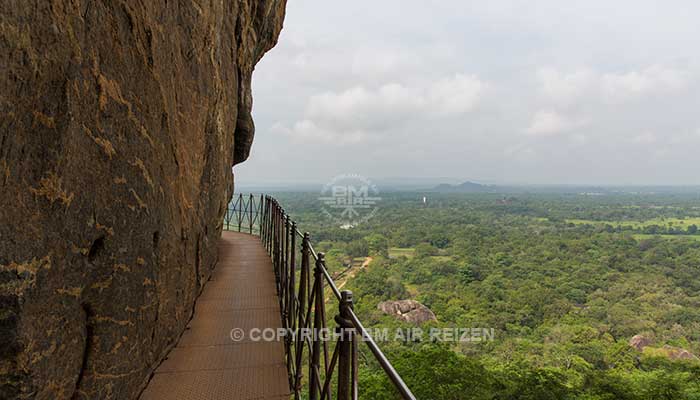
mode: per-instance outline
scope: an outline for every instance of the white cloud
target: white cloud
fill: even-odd
[[[405,87],[398,84],[387,84],[374,91],[370,91],[363,87],[357,87],[341,92],[329,92],[312,96],[308,101],[305,113],[305,118],[316,121],[321,124],[330,125],[342,129],[348,129],[354,127],[360,127],[368,129],[378,129],[382,126],[396,122],[407,117],[416,110],[424,106],[424,102],[419,93],[414,89]]]
[[[530,125],[526,130],[527,135],[544,137],[549,136],[554,136],[577,127],[581,125],[582,123],[573,120],[557,112],[549,110],[539,110],[533,117]]]
[[[676,69],[659,66],[652,66],[642,70],[618,74],[604,74],[601,79],[602,88],[602,92],[609,101],[618,102],[636,98],[654,93],[664,94],[682,89],[687,85],[687,77],[685,73]]]
[[[583,96],[596,86],[596,75],[589,69],[579,69],[573,72],[565,73],[553,68],[541,68],[537,74],[542,86],[542,92],[549,98],[560,103],[569,103]]]
[[[577,101],[589,103],[597,102],[618,103],[654,94],[667,94],[685,88],[689,82],[689,74],[685,71],[674,68],[657,65],[653,65],[642,69],[616,73],[609,72],[605,73],[597,72],[590,68],[580,68],[570,72],[564,72],[554,68],[542,68],[538,70],[537,75],[541,85],[540,89],[543,94],[557,106],[566,105]]]
[[[373,90],[360,86],[343,91],[335,92],[331,91],[311,96],[308,100],[303,119],[293,124],[291,128],[285,128],[284,133],[295,134],[302,139],[339,138],[348,135],[354,138],[352,142],[365,140],[374,135],[390,129],[398,128],[411,121],[457,116],[468,113],[476,107],[487,85],[473,75],[458,74],[452,77],[440,79],[423,85],[407,86],[396,83],[385,84]]]
[[[442,79],[434,83],[428,90],[427,96],[425,100],[428,106],[433,112],[442,115],[459,114],[469,112],[475,107],[486,87],[486,84],[473,75],[468,75],[458,74],[452,78]]]
[[[359,130],[350,131],[342,130],[329,130],[319,126],[314,121],[308,120],[303,120],[297,122],[290,128],[278,123],[272,127],[272,131],[278,133],[291,137],[293,140],[303,142],[321,142],[325,144],[348,145],[365,142],[369,138],[366,132]]]

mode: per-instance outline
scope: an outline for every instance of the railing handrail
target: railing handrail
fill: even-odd
[[[310,400],[331,400],[331,381],[336,368],[338,372],[337,389],[337,400],[356,400],[358,396],[358,341],[356,336],[360,336],[403,399],[416,400],[406,384],[365,328],[353,309],[352,291],[340,291],[327,270],[324,253],[315,252],[308,233],[302,233],[277,200],[270,196],[240,194],[226,212],[223,229],[243,231],[244,222],[249,233],[259,235],[273,262],[283,326],[288,330],[313,327],[315,333],[320,329],[327,329],[324,291],[326,284],[340,304],[335,319],[342,337],[336,344],[331,357],[327,343],[314,334],[310,337],[284,340],[290,387],[297,400],[301,398],[303,370],[301,365],[306,347],[309,358],[308,371]],[[298,252],[301,260],[296,260]]]

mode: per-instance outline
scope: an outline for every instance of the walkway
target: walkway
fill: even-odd
[[[240,233],[224,232],[219,246],[219,262],[196,304],[194,316],[177,345],[156,371],[150,383],[142,395],[141,400],[176,400],[289,399],[289,389],[283,342],[254,342],[247,339],[235,343],[231,338],[231,331],[237,327],[247,333],[251,328],[281,328],[281,320],[272,263],[258,237]]]

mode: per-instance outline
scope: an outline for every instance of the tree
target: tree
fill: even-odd
[[[419,243],[415,248],[415,256],[418,257],[422,257],[433,256],[437,254],[438,250],[430,244],[428,243]]]

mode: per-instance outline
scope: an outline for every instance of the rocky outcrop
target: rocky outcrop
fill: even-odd
[[[437,321],[435,314],[426,306],[414,300],[399,300],[397,301],[386,301],[378,304],[377,308],[387,315],[391,315],[400,320],[415,324],[421,324],[430,321]]]
[[[631,338],[629,342],[629,346],[639,351],[641,351],[646,347],[652,344],[653,341],[645,336],[641,335],[636,335]]]
[[[685,349],[668,345],[665,345],[660,348],[652,346],[653,342],[650,338],[642,335],[634,335],[629,342],[629,346],[637,350],[654,356],[667,358],[671,360],[696,360],[699,358],[689,351]]]
[[[0,399],[132,399],[138,396],[149,376],[180,335],[192,313],[193,303],[216,261],[216,245],[223,216],[233,190],[232,166],[247,159],[254,131],[251,115],[251,75],[256,62],[275,44],[284,18],[285,0],[110,0],[5,0],[0,3],[0,237]]]
[[[698,358],[694,354],[689,351],[685,349],[671,346],[665,344],[662,348],[663,353],[665,353],[666,357],[672,360],[697,360]]]

